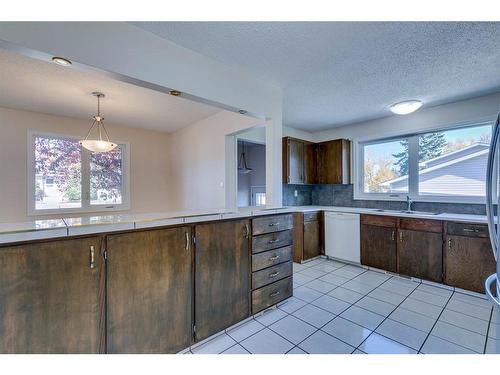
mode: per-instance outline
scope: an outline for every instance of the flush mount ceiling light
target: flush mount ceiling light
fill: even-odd
[[[175,96],[180,96],[183,94],[180,91],[176,90],[171,90],[169,91],[170,95]]]
[[[401,115],[405,115],[414,112],[420,108],[423,104],[420,100],[406,100],[408,101],[404,101],[397,103],[396,103],[390,106],[390,109],[393,113]]]
[[[68,66],[72,65],[72,62],[69,60],[62,57],[58,57],[56,56],[52,58],[52,61],[57,64],[63,66]]]
[[[249,112],[245,110],[240,109],[242,110],[238,110],[238,113],[244,115],[245,115]]]
[[[104,98],[105,94],[98,92],[94,92],[91,94],[97,97],[97,115],[92,117],[92,124],[84,140],[82,140],[79,142],[82,146],[90,151],[98,153],[101,152],[107,152],[113,150],[117,145],[117,144],[110,142],[108,134],[103,123],[104,119],[100,113],[100,99]],[[97,139],[88,139],[91,135],[92,131],[97,124]],[[103,132],[105,136],[105,140],[102,138]]]

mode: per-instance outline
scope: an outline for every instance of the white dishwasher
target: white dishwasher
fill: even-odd
[[[360,215],[356,214],[337,212],[325,212],[325,254],[329,257],[354,263],[360,264]]]

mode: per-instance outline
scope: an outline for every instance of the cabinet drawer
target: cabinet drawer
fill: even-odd
[[[399,228],[403,229],[419,231],[438,233],[442,233],[443,225],[442,221],[437,220],[421,219],[411,219],[401,218]]]
[[[256,290],[252,291],[252,313],[254,314],[280,302],[292,296],[292,276],[287,278],[283,279]]]
[[[473,237],[489,237],[488,227],[485,225],[477,224],[473,224],[453,222],[446,222],[447,230],[447,234],[452,235],[466,236]]]
[[[252,270],[253,272],[285,262],[292,260],[292,249],[291,245],[286,247],[280,248],[258,254],[252,255]]]
[[[257,236],[252,237],[252,253],[258,253],[269,250],[281,247],[288,246],[292,245],[292,232],[293,231],[289,230]]]
[[[304,222],[313,221],[319,221],[320,217],[320,212],[316,211],[317,212],[305,212],[304,215]]]
[[[397,225],[397,217],[384,216],[378,215],[361,215],[361,224],[362,224],[385,227],[395,228]]]
[[[286,214],[284,215],[279,215],[267,216],[253,219],[252,224],[252,234],[257,235],[281,231],[293,228],[292,214]]]
[[[257,289],[266,285],[290,276],[291,276],[292,272],[292,262],[287,262],[265,269],[261,270],[252,274],[252,289]]]

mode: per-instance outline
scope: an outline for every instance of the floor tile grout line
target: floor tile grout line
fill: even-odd
[[[357,347],[356,349],[362,350],[358,348],[360,348],[360,346],[374,333],[376,333],[380,335],[381,334],[375,331],[389,318],[389,317],[397,308],[401,306],[402,303],[408,299],[411,294],[416,290],[421,283],[422,282],[414,282],[418,285],[401,301],[401,303],[396,306],[395,307],[391,312],[391,313],[386,316],[372,331]],[[409,346],[398,342],[399,344],[414,350],[414,349],[409,347]],[[397,343],[397,341],[382,335],[383,336]],[[386,281],[387,283],[387,281],[392,279],[392,277]],[[395,277],[397,276],[392,276]],[[417,352],[418,354],[418,349]]]
[[[488,326],[486,332],[486,338],[483,350],[483,354],[486,354],[487,346],[489,335],[489,331],[491,326],[494,309],[494,307],[492,307],[490,313],[490,317],[488,322]]]

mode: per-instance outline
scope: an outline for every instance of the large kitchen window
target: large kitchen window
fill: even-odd
[[[476,203],[483,203],[485,198],[486,180],[486,169],[492,126],[490,122],[417,134],[391,139],[363,142],[357,145],[355,170],[357,178],[355,189],[355,199],[405,200],[407,195],[415,200],[426,201]]]
[[[114,150],[104,153],[93,153],[81,147],[77,139],[66,136],[48,134],[30,133],[28,144],[29,153],[28,166],[28,210],[30,215],[53,213],[86,212],[109,211],[129,208],[128,191],[128,144],[120,144]]]

